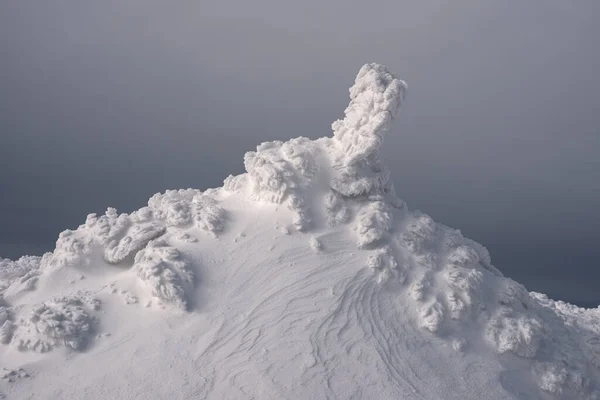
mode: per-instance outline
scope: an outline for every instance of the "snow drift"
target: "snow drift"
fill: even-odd
[[[0,261],[0,366],[6,370],[0,391],[10,398],[117,398],[361,398],[446,399],[573,398],[600,399],[600,309],[586,310],[530,292],[495,268],[485,247],[462,236],[459,231],[434,222],[428,215],[410,209],[396,196],[388,170],[379,157],[380,146],[404,99],[407,85],[376,63],[362,66],[352,87],[344,118],[333,123],[333,136],[312,141],[306,138],[263,143],[243,157],[247,173],[228,177],[221,188],[203,191],[190,189],[155,194],[145,207],[126,215],[109,208],[104,216],[90,214],[83,225],[60,234],[54,252],[36,257]]]

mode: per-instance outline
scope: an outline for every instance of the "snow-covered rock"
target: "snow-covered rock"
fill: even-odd
[[[133,268],[140,279],[147,286],[150,291],[152,296],[167,303],[170,303],[181,309],[185,310],[188,306],[188,300],[194,287],[194,276],[193,272],[185,260],[183,260],[178,250],[170,246],[163,240],[157,240],[149,243],[147,247],[136,254]]]
[[[90,336],[94,331],[95,319],[90,310],[99,310],[99,301],[78,294],[72,295],[58,296],[31,308],[27,315],[21,317],[13,331],[11,342],[20,350],[31,350],[44,353],[58,346],[65,346],[75,350],[83,350],[87,344]]]
[[[62,232],[52,253],[13,261],[0,259],[0,365],[11,378],[25,365],[29,380],[0,381],[0,392],[11,398],[40,397],[49,398],[222,398],[524,399],[600,399],[600,308],[586,310],[531,292],[496,269],[486,248],[419,211],[411,211],[396,195],[388,170],[378,152],[404,98],[407,86],[379,64],[366,64],[359,71],[343,118],[333,123],[333,136],[312,140],[304,138],[264,143],[244,156],[245,174],[227,177],[222,188],[171,190],[153,196],[145,207],[126,215],[109,208],[104,215],[90,214],[79,228]]]

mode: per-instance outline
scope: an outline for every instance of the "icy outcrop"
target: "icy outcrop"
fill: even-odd
[[[305,138],[297,138],[284,143],[279,141],[264,143],[258,146],[256,152],[247,152],[244,158],[244,164],[247,172],[251,179],[249,190],[250,197],[258,200],[262,200],[274,203],[281,203],[298,190],[312,185],[317,166],[315,160],[315,155],[317,148],[317,143]]]
[[[194,275],[192,270],[176,249],[170,246],[163,240],[157,240],[149,243],[147,247],[136,254],[133,270],[150,291],[151,295],[160,301],[174,305],[178,308],[184,310],[188,308],[189,303],[189,299],[194,288]]]
[[[309,239],[309,244],[312,249],[316,252],[320,252],[323,250],[323,246],[320,240],[314,236]]]
[[[359,209],[355,224],[355,229],[358,234],[358,238],[357,243],[359,247],[364,247],[375,244],[384,239],[392,227],[393,218],[388,206],[385,202],[378,200],[372,200]]]
[[[31,290],[35,287],[42,257],[32,256],[25,256],[15,261],[0,258],[0,296],[12,286],[11,291],[15,292]]]
[[[345,111],[345,118],[333,123],[334,136],[312,141],[306,138],[297,138],[284,143],[279,141],[264,143],[258,146],[256,151],[245,153],[244,162],[247,174],[227,177],[224,184],[225,189],[246,195],[250,199],[285,205],[296,214],[294,223],[299,230],[310,229],[314,213],[324,213],[329,224],[333,225],[349,222],[352,208],[360,214],[357,226],[360,247],[382,239],[391,220],[383,195],[392,206],[402,207],[402,202],[395,198],[388,171],[379,160],[378,150],[392,120],[396,117],[406,89],[406,84],[392,76],[382,65],[368,64],[361,68],[354,84],[350,90],[350,104]],[[310,210],[310,200],[318,199],[321,204],[319,210]]]
[[[305,138],[297,138],[284,143],[279,141],[264,143],[258,146],[256,152],[247,152],[244,158],[244,163],[247,173],[242,175],[228,177],[224,183],[224,187],[228,190],[246,195],[250,199],[256,201],[264,201],[279,204],[284,204],[296,214],[294,223],[299,230],[304,230],[308,228],[312,219],[310,210],[304,198],[305,193],[313,186],[318,166],[316,159],[322,156],[322,150],[318,143]]]
[[[83,350],[87,344],[90,337],[93,334],[96,320],[92,314],[93,310],[99,310],[100,302],[86,294],[74,294],[76,295],[59,296],[33,307],[27,316],[22,317],[16,324],[11,342],[20,350],[31,350],[42,353],[49,351],[58,346],[65,346],[75,350]]]
[[[166,226],[179,227],[183,227],[193,225],[214,236],[224,229],[226,214],[225,210],[215,201],[209,193],[199,191],[199,190],[188,189],[186,190],[169,190],[162,194],[156,194],[149,200],[147,209],[142,209],[136,213],[152,216],[157,219],[165,222]]]
[[[342,148],[340,154],[344,160],[339,163],[345,165],[352,165],[377,158],[379,148],[382,143],[384,134],[395,117],[403,99],[406,88],[406,83],[396,78],[382,65],[371,63],[363,66],[358,73],[354,84],[350,89],[350,103],[345,111],[345,118],[334,122],[332,126],[335,138]]]
[[[53,255],[44,263],[57,267],[83,265],[90,263],[84,256],[89,255],[98,250],[102,253],[104,261],[111,264],[117,264],[127,261],[131,263],[136,253],[146,247],[150,241],[164,235],[169,227],[187,228],[196,227],[209,234],[215,236],[224,229],[226,211],[215,201],[210,193],[189,189],[185,190],[170,190],[162,194],[155,194],[149,201],[148,206],[129,214],[118,214],[116,209],[110,207],[102,217],[94,214],[88,215],[85,224],[74,230],[66,230],[60,234]]]
[[[13,313],[8,304],[4,300],[0,294],[0,344],[8,344],[12,337],[13,327],[13,323],[12,321],[13,317]]]
[[[397,113],[405,95],[406,83],[394,77],[384,66],[372,63],[364,65],[360,70],[353,85],[350,89],[350,105],[346,108],[344,120],[335,121],[332,125],[336,150],[333,155],[333,169],[335,173],[332,187],[338,192],[346,196],[357,196],[367,194],[381,194],[392,191],[388,170],[381,163],[379,159],[379,149],[383,141],[384,136]]]
[[[511,352],[522,357],[531,358],[535,356],[539,348],[541,339],[542,329],[542,323],[535,317],[517,313],[510,309],[502,307],[497,311],[488,324],[487,336],[499,353]]]
[[[7,344],[11,341],[14,329],[14,323],[10,320],[6,319],[0,327],[0,344]]]
[[[407,277],[407,271],[405,266],[399,264],[393,253],[393,251],[390,246],[385,246],[374,251],[369,257],[366,265],[375,271],[379,283],[385,283],[389,281],[392,281],[398,284],[403,284]]]
[[[334,227],[343,224],[347,223],[352,217],[350,208],[345,200],[338,192],[331,190],[326,195],[324,201],[324,207],[325,213],[327,220],[329,226]]]
[[[160,224],[151,222],[144,224],[137,224],[131,227],[127,235],[123,236],[118,242],[114,242],[107,246],[104,252],[104,258],[108,263],[115,264],[123,261],[131,255],[144,248],[149,241],[164,234],[166,230],[166,228]]]

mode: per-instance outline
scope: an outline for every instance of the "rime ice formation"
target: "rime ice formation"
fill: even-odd
[[[352,87],[344,118],[333,123],[333,136],[312,140],[302,138],[264,143],[244,156],[245,174],[227,177],[222,188],[203,191],[188,189],[153,195],[147,206],[127,215],[110,208],[102,216],[90,214],[83,225],[60,234],[54,251],[41,257],[24,257],[16,261],[0,260],[0,367],[7,371],[0,383],[0,397],[23,398],[230,398],[522,399],[600,399],[600,309],[585,310],[530,292],[495,269],[485,247],[462,236],[459,231],[434,222],[428,215],[410,209],[396,197],[389,173],[379,156],[381,144],[404,99],[406,85],[380,65],[370,63],[361,68]]]
[[[193,288],[194,282],[194,275],[192,271],[181,257],[177,249],[170,246],[163,240],[159,240],[148,243],[147,247],[136,254],[133,266],[138,276],[147,286],[150,290],[152,296],[167,303],[171,303],[182,309],[187,309],[189,293]]]
[[[11,341],[21,350],[32,350],[40,352],[46,352],[57,346],[64,345],[78,351],[85,347],[88,337],[93,331],[94,319],[86,308],[99,309],[99,301],[95,299],[86,301],[85,297],[78,294],[57,297],[33,307],[27,316],[21,318],[18,325],[13,328],[12,337],[7,341]]]

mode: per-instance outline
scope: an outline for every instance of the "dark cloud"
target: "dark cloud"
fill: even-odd
[[[395,1],[355,2],[298,2],[292,5],[262,0],[255,2],[178,3],[105,1],[93,4],[4,2],[0,7],[0,255],[11,257],[50,250],[59,231],[82,224],[88,212],[101,212],[111,205],[125,212],[140,208],[153,193],[170,188],[219,186],[226,175],[243,171],[242,154],[264,140],[330,135],[330,122],[341,116],[347,101],[347,90],[360,66],[367,61],[382,62],[409,84],[408,97],[398,123],[386,143],[384,157],[391,167],[400,198],[488,246],[497,267],[529,288],[586,305],[600,303],[594,284],[597,280],[600,185],[600,96],[600,53],[596,50],[600,27],[596,22],[600,3],[593,1],[531,3],[460,0],[451,4],[430,0],[405,4]]]

